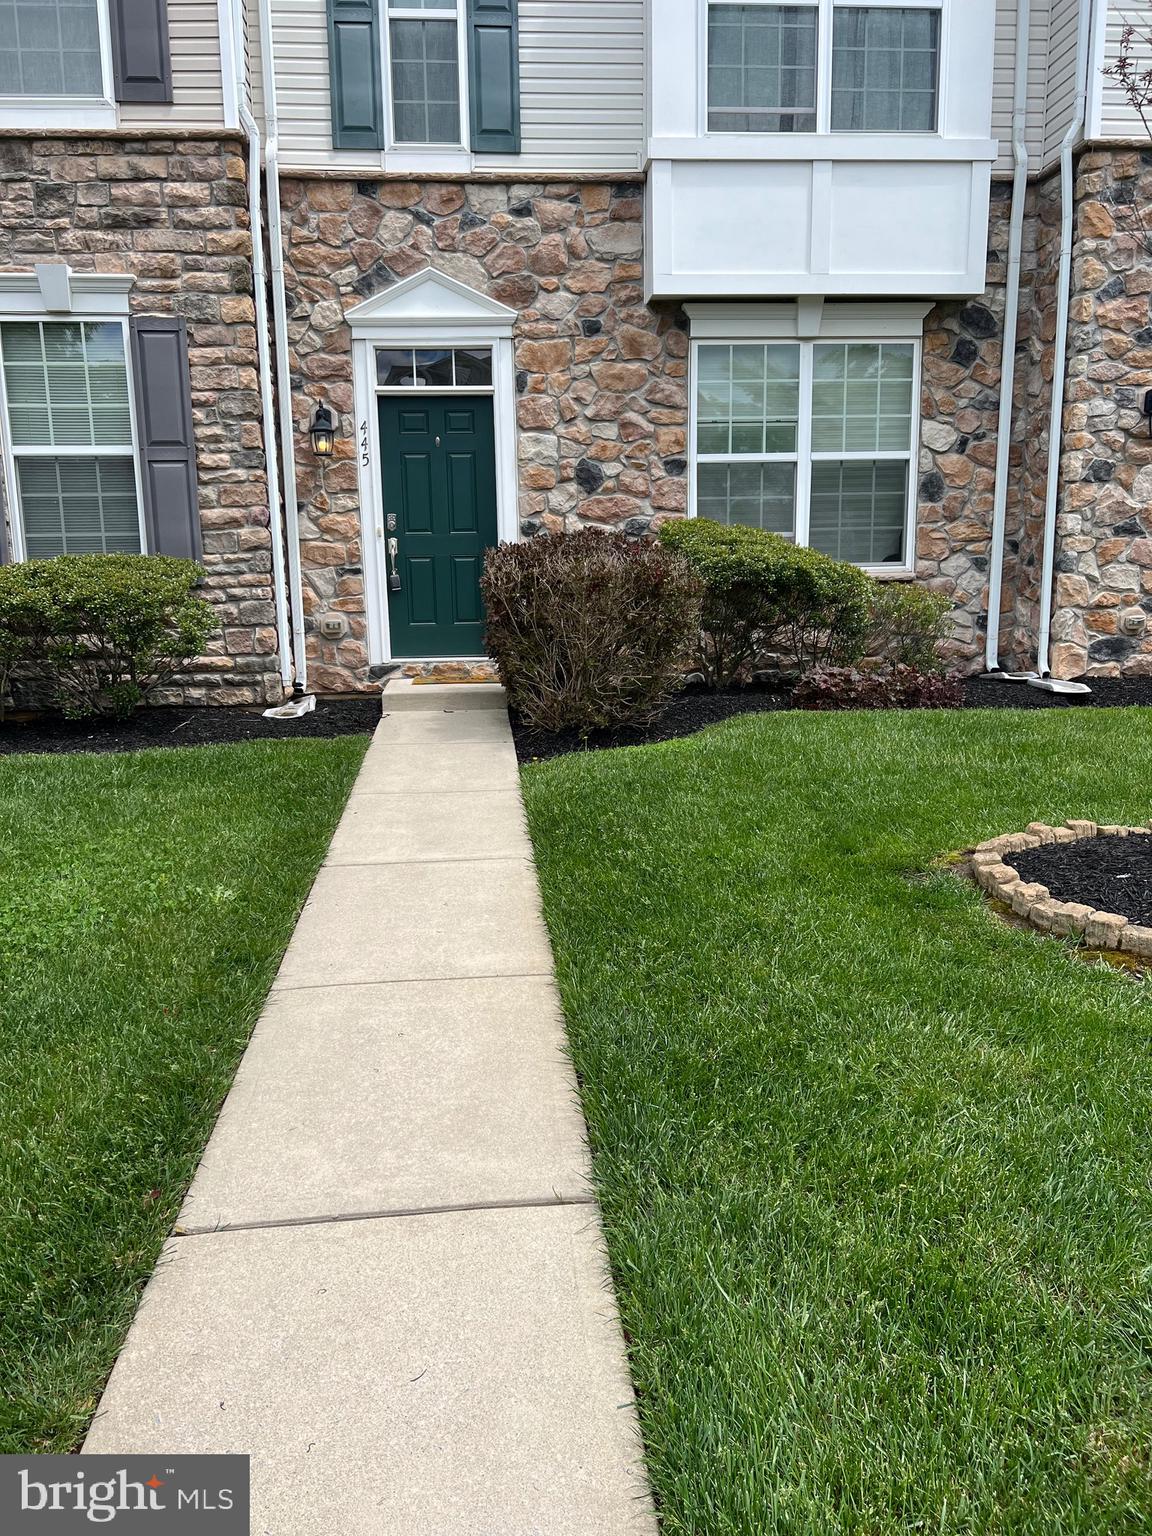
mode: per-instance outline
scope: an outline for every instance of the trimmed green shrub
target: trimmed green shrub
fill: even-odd
[[[697,663],[710,687],[720,688],[738,681],[761,655],[777,654],[785,665],[804,673],[820,665],[849,663],[864,654],[876,583],[857,567],[796,545],[778,535],[743,525],[724,525],[703,518],[668,522],[659,532],[662,543],[684,556],[705,587]]]
[[[700,585],[680,556],[653,541],[633,541],[619,534],[588,531],[541,536],[526,542],[502,545],[488,552],[481,584],[487,611],[486,645],[507,691],[509,702],[524,720],[545,731],[587,730],[649,718],[678,683],[700,625]]]
[[[125,717],[199,653],[217,625],[213,606],[192,594],[204,573],[195,562],[170,557],[117,554],[60,557],[0,567],[0,668],[5,669],[5,684],[14,676],[49,695],[69,718],[96,714]]]
[[[891,666],[911,668],[923,672],[944,670],[941,649],[951,630],[953,605],[948,597],[912,583],[878,582],[872,608],[866,655],[880,659]]]

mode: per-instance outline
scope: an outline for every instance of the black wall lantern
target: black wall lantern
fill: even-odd
[[[1152,391],[1145,392],[1143,403],[1143,413],[1149,419],[1150,433],[1152,433]]]
[[[318,458],[328,459],[334,455],[335,423],[330,409],[321,403],[316,406],[310,430],[310,436],[314,455]]]

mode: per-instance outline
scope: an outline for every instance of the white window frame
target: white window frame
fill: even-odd
[[[97,129],[118,127],[118,109],[114,94],[111,30],[108,0],[96,0],[100,42],[102,89],[98,96],[28,96],[0,95],[0,128],[53,129]]]
[[[383,84],[387,106],[386,117],[386,149],[400,156],[415,153],[425,160],[429,152],[456,155],[467,152],[470,144],[469,123],[467,24],[466,0],[445,0],[434,10],[401,5],[391,6],[388,0],[382,0],[383,24],[382,28]],[[435,142],[399,141],[396,135],[391,50],[391,24],[393,20],[456,22],[459,105],[459,139],[455,142]]]
[[[140,535],[140,553],[148,552],[129,326],[129,292],[135,279],[129,274],[74,274],[61,263],[41,264],[33,273],[0,273],[0,326],[10,323],[116,323],[122,328],[127,381],[131,432],[131,445],[17,448],[12,441],[3,368],[3,340],[0,332],[0,447],[8,525],[10,559],[15,563],[28,559],[16,467],[17,457],[132,457]]]
[[[686,304],[690,324],[689,394],[688,517],[697,517],[697,468],[701,462],[795,462],[796,468],[795,544],[807,548],[810,538],[812,466],[817,462],[907,462],[907,487],[903,563],[867,564],[860,567],[875,576],[908,577],[915,573],[923,347],[923,321],[932,306],[926,303],[864,303],[826,304],[819,297],[792,304]],[[699,349],[702,345],[769,344],[800,344],[800,400],[796,454],[700,455],[697,450]],[[913,346],[911,438],[908,451],[876,451],[812,452],[812,392],[814,348],[820,344],[868,344],[904,344]]]
[[[807,134],[771,131],[739,133],[709,129],[708,66],[708,20],[712,6],[728,4],[768,7],[781,5],[814,9],[817,13],[816,133],[821,136],[860,138],[866,135],[899,140],[941,137],[946,117],[947,48],[949,35],[949,13],[953,0],[703,0],[700,7],[699,74],[699,99],[701,106],[700,136],[722,141],[742,138],[760,141],[767,139],[777,141],[811,137]],[[831,129],[834,10],[861,8],[922,9],[937,12],[940,16],[935,128],[929,130],[835,130]]]

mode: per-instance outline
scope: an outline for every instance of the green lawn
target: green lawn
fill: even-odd
[[[525,770],[524,781],[545,896],[665,1536],[753,1536],[1147,1532],[1152,1516],[1152,984],[1079,960],[1061,943],[1001,924],[970,885],[936,864],[952,852],[1035,819],[1146,822],[1152,809],[1152,711],[1076,711],[756,716],[662,747],[568,757]]]
[[[365,750],[367,737],[121,754],[0,758],[0,1451],[68,1451],[80,1440],[147,1277],[170,1226]]]

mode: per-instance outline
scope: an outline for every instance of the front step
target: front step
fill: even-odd
[[[500,710],[506,709],[505,691],[499,683],[491,682],[465,683],[431,683],[409,678],[393,678],[386,683],[382,691],[382,712],[386,714],[395,712],[414,711]]]
[[[429,683],[473,683],[498,681],[498,673],[493,663],[485,658],[471,661],[447,660],[400,663],[400,675],[406,678],[421,679]]]

